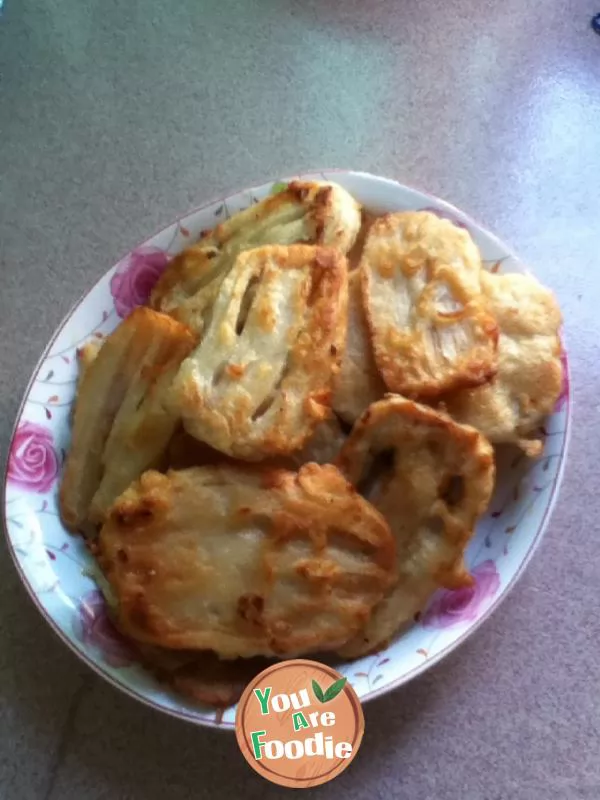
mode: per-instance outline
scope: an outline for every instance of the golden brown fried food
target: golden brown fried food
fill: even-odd
[[[367,237],[370,229],[378,217],[372,213],[363,208],[361,212],[361,226],[353,246],[349,251],[347,255],[349,270],[354,270],[359,266]]]
[[[547,414],[551,413],[559,396],[563,380],[559,331],[562,322],[560,310],[554,296],[531,275],[521,274],[495,274],[483,273],[482,285],[500,329],[498,374],[489,385],[468,391],[457,392],[446,399],[445,406],[453,417],[478,429],[494,443],[515,442],[530,456],[538,456],[542,449],[542,442],[531,436]]]
[[[200,440],[234,457],[253,460],[294,452],[303,446],[320,422],[328,416],[334,377],[337,373],[345,342],[347,318],[347,268],[345,258],[337,249],[298,245],[265,247],[241,253],[233,269],[223,283],[201,342],[192,355],[183,362],[171,394],[172,407],[180,414],[187,431]]]
[[[87,342],[77,350],[77,360],[79,368],[78,385],[80,385],[86,373],[98,354],[103,344],[103,339],[95,338]]]
[[[480,288],[481,261],[478,249],[466,231],[428,212],[403,212],[384,216],[374,223],[368,235],[361,262],[364,301],[377,366],[390,391],[417,398],[431,399],[451,390],[484,384],[496,371],[497,326]]]
[[[157,678],[180,694],[194,701],[220,708],[225,708],[237,702],[249,682],[257,675],[273,663],[272,659],[258,658],[226,660],[219,659],[217,655],[209,651],[204,652],[171,650],[137,643],[136,646],[144,666],[153,672]]]
[[[183,358],[190,353],[195,342],[189,331],[184,331],[181,338],[173,340],[161,363],[155,361],[140,372],[139,380],[130,386],[114,422],[103,453],[104,474],[92,501],[90,509],[90,520],[96,524],[103,522],[109,508],[117,497],[148,468],[159,466],[172,435],[178,418],[166,405],[167,395]]]
[[[343,445],[347,438],[337,418],[333,416],[318,425],[313,434],[302,449],[288,457],[293,464],[292,468],[298,468],[306,463],[333,464],[337,458]]]
[[[334,466],[306,465],[298,473],[252,467],[206,467],[167,473],[148,472],[116,501],[99,536],[98,560],[117,600],[116,614],[120,629],[135,640],[173,649],[212,649],[224,658],[295,654],[334,649],[353,636],[366,623],[372,608],[395,581],[395,546],[389,528],[379,513],[355,491]]]
[[[348,423],[353,424],[370,404],[383,397],[386,391],[386,387],[376,367],[370,336],[363,308],[360,270],[355,270],[350,274],[348,288],[348,326],[346,346],[339,374],[336,379],[332,405],[333,410]]]
[[[235,460],[195,438],[188,434],[182,426],[178,426],[175,431],[168,446],[165,457],[165,468],[178,470],[202,466],[214,466],[225,463],[237,464]]]
[[[89,350],[76,401],[71,444],[60,490],[60,506],[63,523],[72,530],[79,530],[90,520],[100,522],[107,507],[127,486],[147,468],[154,466],[163,453],[175,427],[176,418],[162,407],[165,391],[181,361],[193,348],[195,339],[187,328],[169,317],[144,308],[138,308],[105,341],[95,357]]]
[[[76,355],[78,367],[77,386],[77,393],[81,387],[85,375],[99,352],[104,339],[94,338],[87,342],[76,351]],[[72,426],[74,419],[76,404],[72,404],[68,418]]]
[[[494,473],[493,451],[486,439],[472,428],[458,424],[445,414],[402,398],[390,396],[370,407],[356,424],[340,456],[339,463],[343,472],[386,518],[395,537],[399,581],[375,609],[365,627],[356,638],[338,650],[345,657],[356,657],[381,647],[423,607],[433,592],[440,587],[456,588],[470,584],[471,578],[464,564],[463,556],[478,518],[486,509],[493,489]]]
[[[222,283],[234,266],[237,257],[241,252],[265,245],[289,245],[300,243],[333,246],[345,253],[351,248],[359,231],[361,220],[359,204],[343,188],[335,184],[294,181],[285,190],[268,198],[244,211],[237,213],[173,259],[161,277],[152,294],[151,303],[152,307],[173,315],[198,332],[203,331]]]
[[[287,456],[279,456],[261,461],[261,466],[294,470],[309,462],[320,464],[334,463],[346,438],[339,421],[335,416],[319,424],[311,437],[302,449]],[[166,467],[173,469],[183,469],[196,466],[214,466],[222,464],[240,464],[235,460],[228,456],[191,436],[182,428],[178,428],[170,441],[165,460]]]

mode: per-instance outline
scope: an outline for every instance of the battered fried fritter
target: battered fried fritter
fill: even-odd
[[[480,288],[481,262],[479,251],[466,231],[428,212],[402,212],[383,216],[374,223],[367,238],[361,262],[365,310],[372,337],[375,361],[384,380],[390,390],[407,396],[429,400],[454,389],[481,385],[490,379],[496,371],[497,326]]]
[[[379,513],[356,493],[334,466],[306,465],[298,472],[229,466],[172,471],[165,475],[149,471],[117,500],[99,536],[98,560],[117,600],[116,616],[121,630],[136,640],[168,648],[211,649],[224,658],[296,654],[335,649],[357,633],[395,579],[395,549],[390,529]]]
[[[538,456],[542,449],[542,442],[531,436],[546,415],[552,412],[561,390],[563,375],[561,360],[561,345],[558,333],[562,322],[560,310],[554,296],[531,275],[521,274],[495,274],[483,273],[482,286],[500,328],[498,355],[498,373],[490,384],[473,390],[457,392],[446,399],[445,406],[453,417],[478,429],[494,443],[515,442],[530,456]]]
[[[337,418],[333,416],[318,425],[311,437],[300,451],[293,453],[288,457],[295,466],[291,468],[298,468],[304,464],[311,462],[319,464],[333,464],[339,455],[341,449],[347,438]]]
[[[341,187],[333,183],[291,182],[287,189],[233,216],[210,232],[196,244],[188,248],[171,261],[152,293],[151,307],[171,314],[198,332],[203,331],[222,283],[234,266],[237,256],[243,251],[266,245],[289,245],[300,243],[334,246],[344,254],[353,246],[361,224],[360,205]]]
[[[100,522],[107,507],[126,487],[146,469],[155,465],[163,453],[175,427],[176,418],[162,406],[166,391],[181,361],[193,348],[195,339],[187,328],[169,317],[144,308],[138,308],[105,341],[95,357],[90,350],[83,362],[84,368],[80,381],[73,422],[72,441],[60,490],[60,506],[63,523],[72,530],[79,530],[89,521]]]
[[[274,662],[264,658],[222,660],[215,654],[209,651],[204,652],[171,650],[137,643],[136,648],[145,667],[154,673],[157,678],[180,694],[194,701],[220,708],[225,708],[237,702],[250,681]]]
[[[316,430],[302,449],[289,455],[261,460],[261,466],[294,470],[309,462],[320,464],[333,464],[339,454],[346,437],[338,419],[334,416],[318,424]],[[180,427],[173,435],[168,447],[165,462],[170,469],[183,469],[196,466],[214,466],[222,464],[239,464],[235,460],[228,456],[191,436]]]
[[[103,340],[95,338],[87,342],[77,350],[77,360],[79,369],[78,380],[78,385],[80,385],[86,373],[98,354],[102,346]]]
[[[102,345],[102,339],[95,338],[87,342],[76,351],[76,355],[78,367],[77,386],[77,393],[81,387],[85,375],[98,354]],[[69,421],[72,427],[75,413],[76,404],[73,404],[70,409],[69,416]]]
[[[166,406],[167,395],[183,358],[191,352],[194,342],[188,331],[180,340],[172,342],[169,350],[165,352],[162,364],[155,361],[142,369],[138,380],[130,386],[113,424],[102,458],[104,473],[99,487],[94,496],[90,509],[90,518],[93,523],[102,523],[109,507],[124,490],[148,468],[159,466],[178,419]]]
[[[354,270],[359,266],[367,237],[370,229],[376,220],[378,216],[363,208],[361,212],[361,225],[353,247],[349,250],[347,255],[349,270]]]
[[[348,325],[346,346],[339,375],[336,379],[332,407],[338,415],[352,425],[369,405],[382,397],[386,391],[385,385],[377,369],[363,307],[360,270],[355,270],[350,274],[348,288]]]
[[[165,468],[177,470],[186,469],[190,467],[214,466],[226,463],[237,464],[235,460],[195,438],[188,434],[182,426],[178,426],[175,431],[168,446],[165,457]]]
[[[319,423],[329,415],[333,379],[338,372],[346,335],[347,313],[347,269],[345,257],[336,249],[301,245],[287,247],[271,246],[244,252],[238,258],[235,266],[223,283],[201,342],[192,355],[183,362],[171,394],[172,407],[180,413],[186,430],[200,440],[234,457],[253,460],[294,452],[302,447]]]
[[[339,463],[343,472],[386,518],[395,537],[399,579],[397,584],[375,609],[365,627],[356,638],[338,650],[345,657],[356,657],[381,647],[424,606],[431,594],[440,587],[456,588],[471,584],[471,579],[462,558],[478,518],[486,509],[492,492],[494,477],[493,451],[486,439],[472,428],[458,424],[445,414],[402,398],[389,396],[370,407],[356,424],[340,456]]]

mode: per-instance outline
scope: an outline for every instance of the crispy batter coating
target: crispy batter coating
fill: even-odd
[[[138,650],[143,664],[169,686],[194,701],[225,708],[238,700],[248,682],[273,659],[321,653],[323,658],[355,658],[381,648],[423,608],[437,588],[458,588],[473,583],[463,559],[478,520],[490,502],[495,470],[492,442],[513,442],[531,456],[543,449],[535,434],[544,416],[552,411],[562,387],[560,312],[553,295],[529,275],[490,275],[482,269],[479,251],[467,232],[428,212],[400,212],[377,217],[363,209],[340,185],[298,182],[216,226],[170,262],[151,296],[152,309],[137,309],[104,341],[91,340],[78,351],[79,373],[72,439],[58,499],[64,525],[85,534],[100,566],[98,582],[107,595],[116,625]]]
[[[130,483],[149,467],[156,466],[172,435],[177,418],[162,406],[167,390],[181,361],[193,348],[196,339],[187,328],[169,317],[145,308],[138,308],[105,341],[94,358],[92,350],[86,350],[82,363],[84,368],[80,381],[74,414],[71,446],[67,458],[60,493],[60,508],[63,521],[70,530],[82,530],[90,520],[95,523],[101,522],[108,506]]]
[[[450,390],[484,384],[496,372],[497,327],[480,287],[481,261],[478,249],[466,231],[428,212],[400,212],[381,217],[372,226],[366,241],[361,264],[364,303],[378,369],[390,390],[411,397],[430,400]]]
[[[319,423],[313,434],[302,449],[288,455],[265,459],[261,464],[266,466],[294,470],[306,463],[333,464],[337,458],[343,445],[347,438],[337,418],[333,415],[331,418]],[[213,466],[226,463],[235,464],[239,462],[191,436],[182,428],[177,428],[170,442],[165,461],[167,467],[173,469],[183,469],[196,466]]]
[[[367,237],[370,229],[378,217],[378,216],[363,208],[361,212],[361,225],[354,244],[347,254],[348,264],[350,270],[354,270],[359,266]]]
[[[289,184],[288,188],[233,216],[208,233],[196,244],[186,249],[172,260],[160,279],[152,294],[151,303],[152,307],[173,315],[198,332],[202,332],[223,281],[234,266],[237,256],[244,251],[265,245],[289,245],[300,243],[333,246],[345,253],[351,248],[357,236],[361,222],[360,207],[347,191],[335,184],[296,181]]]
[[[186,469],[191,467],[212,466],[226,463],[237,464],[235,460],[188,434],[180,424],[175,430],[168,446],[165,457],[165,468],[176,470]]]
[[[290,453],[302,447],[319,423],[328,416],[334,377],[337,373],[345,344],[347,312],[347,269],[345,257],[337,249],[300,245],[287,247],[271,246],[243,252],[222,286],[201,342],[194,352],[182,365],[171,392],[171,404],[181,415],[184,426],[190,434],[229,455],[246,460],[259,460],[270,456]]]
[[[478,518],[486,509],[493,489],[494,473],[493,451],[486,439],[472,428],[458,424],[446,415],[430,408],[396,396],[389,396],[370,407],[356,424],[340,456],[339,463],[343,472],[386,518],[395,537],[399,579],[397,584],[376,608],[366,626],[355,639],[338,650],[345,657],[355,657],[381,647],[424,606],[431,594],[440,587],[456,588],[472,583],[462,557]]]
[[[220,708],[226,708],[239,700],[247,684],[257,675],[273,663],[273,660],[258,657],[246,659],[223,660],[210,651],[171,650],[137,643],[136,648],[145,667],[155,674],[157,678],[180,694],[196,702]]]
[[[369,405],[382,397],[387,390],[376,366],[369,332],[363,308],[361,281],[361,273],[359,269],[350,274],[348,286],[348,326],[346,346],[339,374],[336,379],[332,405],[333,410],[348,423],[353,424]]]
[[[562,320],[560,310],[553,294],[529,274],[495,274],[483,273],[482,286],[500,328],[498,373],[490,384],[473,390],[457,392],[446,399],[445,406],[453,417],[478,429],[494,443],[514,442],[533,458],[541,453],[543,442],[531,436],[546,415],[552,412],[560,393],[563,379],[559,333]]]
[[[353,489],[335,467],[307,464],[298,472],[231,466],[196,468],[165,474],[149,471],[117,500],[99,536],[98,560],[117,600],[117,618],[120,629],[138,641],[174,649],[209,649],[226,658],[295,654],[334,649],[356,634],[395,579],[394,540],[383,517]]]
[[[78,385],[80,385],[86,373],[98,354],[103,344],[103,340],[96,338],[90,340],[78,349],[76,355],[79,369],[78,380]]]
[[[310,438],[302,449],[288,457],[296,468],[311,462],[319,464],[333,464],[336,460],[347,437],[337,418],[333,416],[319,424]]]

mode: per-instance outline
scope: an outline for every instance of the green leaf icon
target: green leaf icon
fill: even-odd
[[[281,192],[286,190],[288,188],[288,184],[286,183],[281,182],[277,182],[272,185],[271,192],[269,192],[273,195]]]
[[[313,691],[317,699],[322,703],[326,703],[334,699],[343,689],[347,681],[346,676],[337,680],[324,692],[317,682],[313,678],[312,683]]]
[[[317,681],[313,679],[312,684],[313,691],[317,699],[322,703],[326,702],[325,701],[323,692]]]
[[[347,681],[347,677],[343,677],[333,683],[326,691],[324,695],[324,702],[332,701],[343,689]]]

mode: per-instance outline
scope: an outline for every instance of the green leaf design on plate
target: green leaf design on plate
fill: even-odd
[[[324,702],[332,701],[343,689],[347,681],[347,677],[343,677],[333,683],[326,691],[324,695]]]
[[[326,702],[325,701],[323,692],[317,681],[313,679],[312,684],[313,691],[317,699],[322,703]]]
[[[286,190],[288,188],[288,184],[283,182],[277,182],[272,185],[271,192],[269,192],[273,195],[281,192]]]

